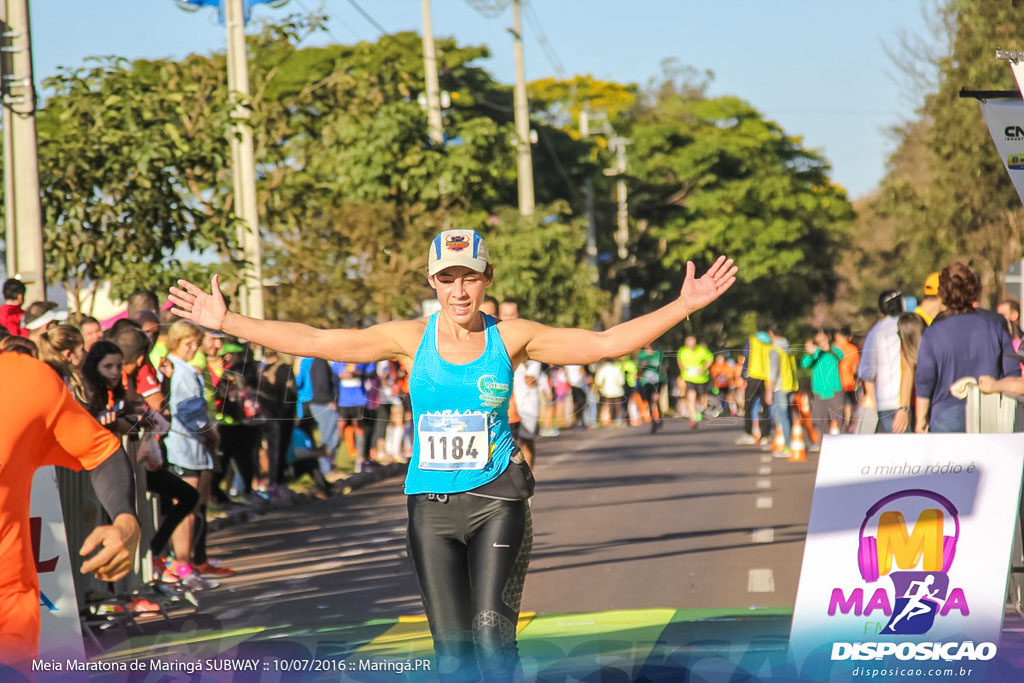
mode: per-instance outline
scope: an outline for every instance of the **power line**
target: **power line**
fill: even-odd
[[[526,12],[526,17],[537,35],[538,41],[548,60],[558,77],[564,80],[566,76],[566,72],[562,63],[546,35],[542,27],[538,16],[533,8],[532,2],[523,2]]]
[[[334,34],[327,21],[323,23],[325,29],[328,34],[336,44],[345,44]],[[360,38],[359,34],[348,24],[341,17],[335,17],[336,20],[358,39]],[[302,0],[297,0],[300,6],[310,17],[314,14]],[[318,10],[318,11],[326,16],[324,4],[322,2]],[[331,18],[327,17],[328,21]]]
[[[390,33],[362,8],[356,0],[347,0],[367,21],[379,31],[382,36],[388,35]]]
[[[480,14],[488,18],[495,18],[501,14],[508,7],[510,0],[465,0],[469,5]]]

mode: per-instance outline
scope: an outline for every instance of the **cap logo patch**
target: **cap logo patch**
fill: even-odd
[[[448,235],[445,239],[445,246],[446,250],[457,252],[460,252],[470,246],[469,238],[465,235]]]

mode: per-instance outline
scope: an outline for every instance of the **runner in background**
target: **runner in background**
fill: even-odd
[[[651,425],[651,434],[655,433],[662,425],[662,419],[660,407],[660,398],[661,388],[665,379],[662,371],[663,351],[655,350],[651,344],[647,344],[637,354],[638,378],[641,396],[646,405],[646,409]]]
[[[714,357],[704,344],[698,344],[696,337],[689,334],[684,341],[684,346],[679,349],[677,355],[677,361],[683,381],[686,383],[686,407],[691,429],[697,429],[699,423],[702,419],[702,412],[706,405],[706,399],[710,377],[710,370]]]

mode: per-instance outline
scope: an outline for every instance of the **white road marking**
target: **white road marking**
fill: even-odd
[[[770,466],[763,466],[758,469],[758,474],[763,476],[766,475],[770,475],[772,471],[772,470]]]
[[[762,489],[771,489],[771,481],[768,479],[759,479],[756,483],[757,488]]]
[[[762,455],[759,461],[763,464],[771,463],[773,459],[774,458],[770,455]]]
[[[773,507],[773,496],[759,496],[756,500],[756,509],[769,509]]]
[[[774,528],[762,528],[760,529],[756,529],[752,531],[751,538],[752,543],[774,543]]]
[[[775,587],[773,573],[771,569],[750,569],[748,575],[748,592],[757,593],[767,593],[775,591]]]

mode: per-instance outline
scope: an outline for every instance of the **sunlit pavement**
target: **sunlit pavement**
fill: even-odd
[[[537,493],[533,501],[536,541],[518,632],[523,674],[527,680],[745,680],[786,681],[795,677],[785,658],[816,461],[789,463],[752,448],[732,445],[739,432],[736,420],[720,419],[693,432],[678,420],[653,436],[646,427],[572,432],[541,441]],[[432,651],[416,585],[405,555],[405,508],[399,479],[379,482],[351,495],[278,511],[213,534],[211,551],[240,572],[217,589],[200,595],[200,611],[143,626],[144,634],[108,633],[104,658],[111,661],[160,658],[181,663],[259,659],[261,670],[247,673],[202,670],[200,680],[433,680],[437,672],[427,670]],[[1024,641],[1024,620],[1010,612],[1000,656],[1019,663]]]

